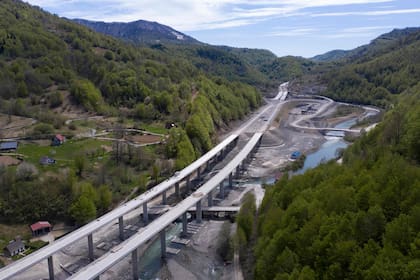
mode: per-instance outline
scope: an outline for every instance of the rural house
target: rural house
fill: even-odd
[[[38,236],[49,233],[51,231],[52,227],[52,225],[47,221],[38,221],[38,222],[33,224],[30,226],[32,233],[33,236]]]
[[[16,239],[11,241],[4,249],[6,255],[10,257],[17,255],[22,252],[25,251],[25,246],[20,237],[16,237]]]
[[[1,142],[0,145],[0,152],[12,152],[16,151],[18,146],[18,142],[16,141],[10,141],[8,142]]]
[[[51,145],[53,146],[57,146],[61,145],[65,142],[65,138],[64,136],[60,134],[57,134],[53,137]]]

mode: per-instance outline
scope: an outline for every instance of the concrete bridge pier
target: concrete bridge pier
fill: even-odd
[[[246,159],[244,161],[243,160],[241,164],[240,164],[242,172],[243,171],[247,170],[246,169]]]
[[[166,191],[163,191],[162,194],[162,204],[165,205],[167,204],[167,196]]]
[[[53,260],[53,256],[51,256],[53,255],[49,256],[47,262],[48,260],[48,266],[49,276],[49,280],[54,280],[54,271]]]
[[[206,164],[205,171],[209,171],[210,169],[210,163],[212,159],[211,159],[207,161]]]
[[[176,183],[175,184],[175,193],[177,197],[180,197],[180,191],[179,182],[178,182]]]
[[[147,203],[148,202],[143,203],[143,222],[147,225],[149,220],[148,218],[148,214]]]
[[[93,241],[93,237],[92,233],[88,235],[88,257],[91,262],[94,261],[94,252]]]
[[[210,190],[210,191],[207,196],[208,200],[208,207],[214,206],[213,205],[213,190]]]
[[[200,171],[201,167],[198,167],[197,170],[197,179],[200,180],[201,178],[201,169]]]
[[[201,200],[199,200],[196,204],[196,221],[197,223],[201,223],[202,221],[202,213]]]
[[[134,280],[138,280],[139,279],[139,275],[138,258],[138,252],[137,248],[131,253],[132,263],[132,275]]]
[[[181,236],[186,237],[187,235],[187,226],[188,222],[187,217],[187,212],[186,212],[182,214],[182,231]]]
[[[123,216],[120,216],[118,220],[119,228],[119,237],[122,242],[124,239],[124,225]]]
[[[166,232],[164,228],[160,233],[161,250],[161,258],[164,259],[166,258]]]
[[[232,188],[233,186],[233,175],[232,171],[229,175],[229,187]]]
[[[237,179],[240,177],[241,165],[240,163],[236,168],[235,177]]]
[[[187,193],[190,192],[191,188],[190,179],[190,175],[186,176],[186,185]]]
[[[224,182],[222,181],[219,186],[220,192],[220,196],[223,200],[224,196]]]

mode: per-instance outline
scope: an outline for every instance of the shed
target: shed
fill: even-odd
[[[51,231],[52,227],[52,225],[47,221],[38,221],[38,222],[33,224],[30,226],[32,233],[33,236],[37,236],[49,233]]]
[[[56,134],[52,139],[52,141],[51,145],[53,146],[57,146],[61,145],[65,142],[65,138],[64,136],[60,134]]]
[[[301,152],[298,151],[294,151],[291,155],[291,159],[297,159],[301,156]]]
[[[25,246],[20,237],[18,237],[14,240],[10,241],[8,245],[4,248],[6,255],[7,255],[11,257],[15,256],[24,251],[25,251]]]
[[[4,152],[15,151],[16,151],[18,146],[18,142],[16,141],[11,141],[7,142],[1,142],[0,145],[0,151]]]

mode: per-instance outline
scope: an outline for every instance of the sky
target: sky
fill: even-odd
[[[279,56],[291,55],[309,57],[336,49],[352,49],[358,46],[369,43],[374,38],[395,28],[420,27],[420,0],[414,0],[163,0],[25,0],[26,2],[63,17],[72,18],[81,18],[90,20],[110,22],[128,22],[140,19],[159,22],[193,37],[200,41],[214,45],[267,49]]]

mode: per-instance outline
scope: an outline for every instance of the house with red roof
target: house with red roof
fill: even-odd
[[[61,145],[65,142],[65,138],[64,136],[60,134],[56,134],[52,139],[51,147],[52,146],[57,146]]]
[[[52,229],[52,225],[47,221],[38,221],[30,226],[32,233],[33,236],[38,236],[49,233]]]

